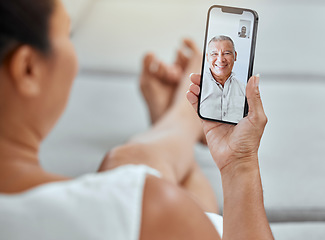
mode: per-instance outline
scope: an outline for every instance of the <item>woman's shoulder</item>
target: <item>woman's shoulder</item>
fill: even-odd
[[[46,239],[63,239],[69,237],[69,239],[93,239],[94,234],[100,235],[99,239],[137,239],[139,235],[139,230],[141,223],[143,189],[148,175],[153,176],[159,176],[158,172],[144,165],[127,165],[102,173],[87,174],[74,180],[45,184],[19,194],[7,195],[9,194],[0,194],[0,238],[5,237],[9,237],[6,239],[23,239],[26,232],[30,233],[29,239],[37,238]],[[51,229],[51,237],[46,229]],[[19,233],[13,229],[20,229]]]

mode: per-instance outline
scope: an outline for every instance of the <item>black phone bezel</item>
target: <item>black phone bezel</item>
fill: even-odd
[[[213,8],[221,8],[221,11],[224,12],[235,14],[241,14],[245,11],[251,12],[253,14],[254,18],[254,23],[253,27],[252,40],[250,57],[248,73],[247,82],[252,75],[254,62],[256,45],[257,33],[258,23],[259,17],[256,11],[250,9],[233,7],[229,6],[218,5],[214,5],[209,8],[207,16],[207,20],[205,33],[203,53],[203,58],[201,70],[200,86],[200,90],[201,90],[199,94],[197,112],[200,118],[206,120],[225,123],[235,125],[239,124],[238,123],[230,122],[225,121],[216,119],[212,119],[204,117],[200,114],[200,107],[201,99],[202,85],[204,69],[205,64],[206,52],[206,48],[208,32],[209,25],[210,13]],[[245,103],[244,107],[243,118],[247,116],[249,108],[248,106],[246,94],[245,95]]]

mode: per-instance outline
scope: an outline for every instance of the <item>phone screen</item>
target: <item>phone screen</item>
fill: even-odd
[[[237,124],[241,119],[247,115],[248,109],[246,98],[246,87],[248,79],[252,75],[258,18],[256,12],[248,9],[244,9],[220,6],[212,6],[209,10],[207,23],[201,79],[201,90],[199,98],[198,112],[200,117],[204,119]]]

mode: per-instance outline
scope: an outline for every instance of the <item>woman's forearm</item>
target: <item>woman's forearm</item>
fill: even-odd
[[[274,239],[266,216],[263,199],[263,193],[257,157],[252,161],[241,161],[237,164],[232,164],[227,166],[221,170],[224,198],[224,232],[223,239],[229,239],[233,240],[240,239],[256,239],[260,240],[265,239]]]

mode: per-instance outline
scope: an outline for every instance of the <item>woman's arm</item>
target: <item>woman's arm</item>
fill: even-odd
[[[222,181],[224,196],[224,209],[223,213],[224,221],[224,232],[223,239],[229,239],[233,240],[238,239],[273,239],[272,233],[269,226],[264,207],[262,185],[258,165],[253,163],[243,163],[242,165],[230,166],[225,167],[222,172]],[[257,162],[257,158],[249,160],[253,160]]]

